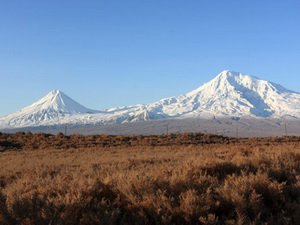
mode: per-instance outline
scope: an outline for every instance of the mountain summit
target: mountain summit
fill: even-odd
[[[103,111],[97,111],[88,109],[73,100],[60,91],[55,90],[50,92],[47,96],[20,111],[7,116],[0,119],[0,127],[17,127],[47,125],[61,124],[65,123],[78,124],[109,124],[161,119],[204,118],[209,119],[217,117],[229,117],[272,118],[300,118],[300,94],[286,89],[280,85],[248,75],[236,72],[225,70],[216,76],[215,78],[192,91],[180,96],[167,98],[161,100],[150,104],[116,108]]]
[[[211,118],[211,116],[230,117],[232,116],[237,117],[281,117],[285,116],[296,117],[300,117],[300,94],[286,89],[279,85],[268,81],[258,79],[256,77],[236,72],[225,70],[219,74],[213,79],[196,89],[183,95],[164,99],[146,106],[147,111],[151,113],[158,113],[162,116],[167,117],[185,118],[192,117],[205,117]]]
[[[31,126],[44,125],[48,124],[50,125],[59,123],[63,118],[78,114],[97,113],[97,111],[86,108],[69,97],[60,90],[53,90],[47,94],[47,95],[31,105],[26,107],[15,113],[13,113],[5,117],[6,124],[12,127],[18,127]]]
[[[50,92],[44,97],[35,103],[30,106],[25,108],[20,111],[26,111],[30,110],[39,111],[44,111],[48,113],[56,113],[64,115],[67,114],[88,113],[92,113],[97,111],[93,110],[92,110],[85,107],[75,101],[59,90],[54,90]]]

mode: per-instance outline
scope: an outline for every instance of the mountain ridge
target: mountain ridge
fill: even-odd
[[[238,72],[228,70],[224,70],[213,79],[197,88],[185,94],[162,99],[158,101],[148,104],[141,104],[132,106],[115,108],[99,111],[86,108],[66,95],[62,92],[58,90],[54,90],[48,93],[45,97],[13,114],[0,118],[0,127],[10,127],[14,128],[19,127],[47,125],[62,124],[110,124],[165,119],[176,119],[200,117],[209,119],[217,117],[242,117],[265,118],[300,118],[300,93],[289,90],[278,84],[245,74]]]

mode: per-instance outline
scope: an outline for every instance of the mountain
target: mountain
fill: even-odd
[[[183,95],[167,98],[161,100],[150,104],[125,107],[97,111],[86,108],[73,100],[60,91],[53,91],[40,100],[18,112],[9,115],[0,119],[0,127],[9,128],[47,125],[68,124],[96,124],[100,125],[111,124],[118,124],[131,122],[171,119],[199,118],[203,119],[226,118],[237,119],[242,117],[245,118],[279,118],[283,119],[296,118],[300,118],[300,93],[288,90],[280,85],[248,75],[236,72],[226,70],[217,75],[215,78],[194,90]]]
[[[5,117],[0,119],[0,125],[4,123],[9,127],[22,127],[31,126],[59,124],[61,119],[62,121],[67,117],[71,117],[72,115],[83,114],[97,113],[99,111],[89,109],[83,106],[72,99],[59,90],[53,90],[47,94],[47,95],[31,105],[24,108],[17,112],[11,114]]]
[[[212,115],[219,116],[234,116],[241,117],[245,116],[260,117],[281,117],[285,116],[300,117],[300,93],[291,91],[277,84],[267,81],[258,79],[258,78],[240,73],[226,70],[217,75],[214,79],[187,94],[176,97],[167,98],[155,103],[148,105],[147,109],[151,111],[158,111],[166,116],[189,117],[201,116],[203,117]]]

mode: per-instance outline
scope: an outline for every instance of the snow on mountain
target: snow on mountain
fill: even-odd
[[[35,126],[49,124],[55,124],[60,123],[60,120],[70,116],[78,114],[82,114],[97,113],[98,111],[93,110],[86,108],[75,101],[66,95],[62,92],[58,90],[53,90],[44,97],[31,105],[24,108],[17,112],[11,114],[5,117],[0,119],[0,125],[1,127],[1,122],[8,127],[16,127]]]
[[[165,115],[180,117],[189,117],[211,115],[211,114],[219,116],[243,116],[266,117],[278,117],[285,116],[300,117],[300,94],[286,89],[279,85],[274,83],[259,79],[255,77],[236,72],[228,71],[223,71],[212,80],[196,89],[184,95],[168,98],[152,104],[148,105],[148,108],[154,109],[155,108]]]
[[[294,92],[286,89],[280,85],[251,76],[236,72],[226,70],[222,72],[213,79],[196,89],[183,95],[167,98],[161,100],[150,104],[116,108],[102,111],[97,111],[88,109],[73,100],[60,91],[53,91],[40,100],[18,112],[9,115],[0,119],[0,127],[18,127],[48,125],[61,124],[110,124],[173,118],[173,119],[192,118],[197,117],[210,119],[216,117],[242,117],[265,118],[300,118],[300,93]]]

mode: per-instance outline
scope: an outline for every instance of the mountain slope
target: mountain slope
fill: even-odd
[[[234,117],[267,118],[300,118],[300,94],[286,89],[280,85],[237,72],[229,71],[223,71],[210,81],[192,91],[180,96],[167,98],[161,100],[150,104],[116,108],[100,111],[91,110],[81,105],[70,98],[60,91],[53,91],[43,98],[35,103],[15,113],[9,115],[0,119],[0,127],[7,127],[14,128],[19,127],[64,124],[98,124],[102,125],[107,124],[116,124],[132,122],[165,119],[203,118],[210,119],[218,117],[226,117],[230,118]]]
[[[58,90],[53,90],[44,97],[31,105],[26,107],[15,113],[13,113],[1,119],[0,122],[4,123],[10,127],[39,126],[37,125],[53,124],[60,123],[60,120],[70,116],[78,114],[97,113],[98,111],[93,110],[86,108],[75,101],[66,95],[62,92]]]
[[[300,94],[286,89],[279,85],[274,83],[259,79],[255,77],[231,71],[224,71],[212,80],[196,89],[184,95],[177,97],[171,97],[149,105],[147,108],[160,111],[163,114],[171,116],[187,117],[212,115],[225,116],[243,116],[266,117],[278,117],[285,116],[300,117]]]

